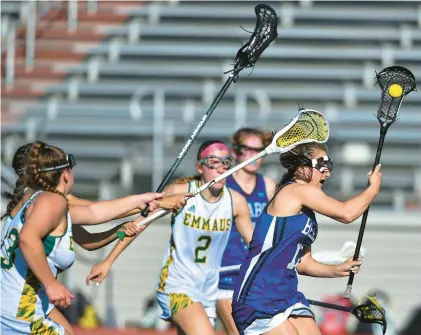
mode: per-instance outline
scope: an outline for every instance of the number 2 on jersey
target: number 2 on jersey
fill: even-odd
[[[207,259],[207,257],[205,256],[199,257],[199,252],[204,251],[205,251],[209,248],[211,241],[212,240],[210,236],[204,235],[203,235],[198,238],[198,243],[200,243],[205,240],[204,244],[199,246],[195,248],[195,260],[193,260],[197,263],[206,263]]]

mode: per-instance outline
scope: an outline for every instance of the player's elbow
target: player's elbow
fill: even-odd
[[[34,243],[31,243],[32,240],[33,242],[33,237],[28,233],[26,231],[22,230],[19,235],[18,242],[19,240],[19,247],[22,251],[23,250],[31,247],[29,246]]]
[[[352,223],[355,219],[356,218],[352,215],[348,213],[344,213],[337,219],[342,223],[347,224]]]
[[[94,247],[94,246],[88,243],[83,243],[85,244],[79,244],[79,246],[83,249],[89,251],[93,251],[97,249],[95,248]]]
[[[347,207],[344,203],[342,207],[341,207],[339,212],[337,216],[336,215],[336,220],[337,220],[342,223],[347,224],[351,223],[352,222],[356,219],[355,215],[353,214],[351,209]]]
[[[308,274],[307,269],[307,265],[305,261],[301,260],[296,266],[296,270],[298,274],[303,275],[304,275],[304,276]]]

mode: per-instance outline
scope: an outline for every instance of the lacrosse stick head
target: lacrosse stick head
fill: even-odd
[[[377,82],[379,85],[382,91],[381,99],[377,113],[377,118],[381,124],[389,125],[396,121],[399,111],[400,106],[404,97],[405,96],[416,88],[415,78],[411,71],[401,66],[392,66],[384,69],[376,75]]]
[[[301,109],[299,114],[285,127],[274,135],[272,142],[266,149],[267,154],[276,152],[280,153],[284,153],[292,149],[298,145],[305,143],[315,142],[320,143],[326,143],[329,137],[329,125],[327,120],[323,114],[317,111],[309,109]]]
[[[364,304],[360,304],[353,309],[352,314],[356,316],[358,320],[364,323],[375,323],[380,324],[382,328],[383,334],[385,334],[387,329],[387,324],[385,314],[386,314],[385,310],[377,300],[376,297],[367,296],[368,301]]]
[[[242,70],[242,68],[253,67],[263,52],[277,36],[277,29],[278,17],[275,11],[269,6],[264,4],[260,4],[255,7],[255,11],[257,18],[255,29],[250,38],[249,41],[238,50],[234,67],[234,72]]]

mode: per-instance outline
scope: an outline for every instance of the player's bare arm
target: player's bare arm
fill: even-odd
[[[248,246],[250,242],[253,234],[253,225],[251,220],[249,208],[246,199],[240,194],[234,190],[230,190],[233,202],[233,207],[235,222],[237,228],[242,238]]]

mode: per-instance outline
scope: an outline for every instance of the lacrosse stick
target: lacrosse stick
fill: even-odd
[[[393,66],[391,67],[387,67],[377,74],[377,81],[382,91],[381,98],[376,117],[380,124],[380,135],[375,160],[373,166],[373,171],[379,163],[386,134],[390,126],[396,121],[402,101],[405,96],[416,88],[415,77],[408,69],[398,66]],[[358,259],[370,206],[365,211],[363,215],[361,225],[359,231],[356,247],[353,259],[354,261]],[[350,298],[351,294],[354,277],[354,273],[352,271],[349,277],[347,286],[344,295],[345,298]]]
[[[367,323],[376,323],[382,326],[383,335],[386,333],[387,325],[384,308],[380,304],[375,297],[371,297],[367,296],[368,302],[364,304],[360,304],[355,307],[347,307],[333,304],[329,303],[321,302],[308,299],[309,304],[322,307],[343,311],[348,312],[354,315],[360,322]]]
[[[276,13],[269,5],[259,4],[255,8],[257,19],[255,28],[248,42],[238,50],[234,64],[234,68],[230,71],[230,75],[210,106],[187,141],[161,183],[155,192],[161,192],[171,178],[190,148],[195,139],[202,129],[232,83],[237,81],[240,71],[246,68],[254,67],[257,61],[263,52],[277,36],[277,24],[278,18]],[[149,213],[149,208],[148,206],[140,213],[146,218]]]
[[[202,192],[214,184],[226,178],[230,175],[259,159],[269,154],[278,153],[283,153],[288,151],[300,144],[312,142],[324,143],[328,140],[329,134],[329,126],[327,121],[323,114],[314,110],[303,109],[289,124],[275,134],[271,144],[258,154],[245,161],[198,188],[192,194],[193,197]],[[140,222],[135,223],[139,226],[147,224],[171,212],[170,210],[160,210]],[[119,232],[117,237],[124,239],[124,232]]]

